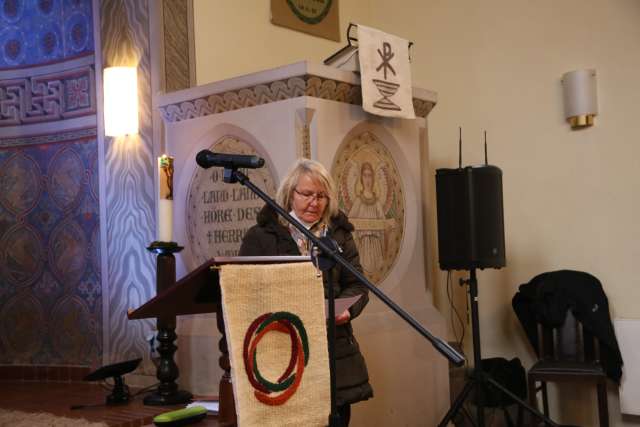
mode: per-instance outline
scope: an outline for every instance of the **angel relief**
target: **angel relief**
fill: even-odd
[[[340,208],[347,213],[350,220],[355,227],[354,236],[360,255],[360,261],[365,274],[372,282],[377,283],[384,279],[393,265],[398,254],[403,233],[404,215],[404,197],[396,168],[392,158],[384,146],[368,131],[349,141],[334,166],[334,175],[337,179],[339,187]]]

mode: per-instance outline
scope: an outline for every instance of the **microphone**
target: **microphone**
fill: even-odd
[[[222,153],[215,153],[208,150],[201,150],[196,157],[196,161],[199,166],[205,169],[215,166],[220,167],[237,169],[238,168],[256,169],[264,166],[264,159],[253,155],[228,154]]]

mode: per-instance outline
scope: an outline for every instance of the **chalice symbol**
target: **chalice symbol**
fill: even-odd
[[[401,107],[392,102],[389,98],[395,94],[400,86],[399,84],[382,80],[376,79],[372,80],[382,97],[374,103],[374,107],[382,109],[389,110],[400,111]]]
[[[384,75],[384,80],[376,79],[371,79],[382,96],[383,97],[374,103],[374,107],[387,110],[401,111],[401,108],[390,100],[389,98],[396,93],[400,85],[397,83],[387,81],[387,70],[391,71],[395,76],[396,73],[390,62],[395,55],[392,51],[391,45],[387,42],[384,42],[382,52],[379,48],[377,51],[383,62],[375,69],[379,72],[382,68]]]

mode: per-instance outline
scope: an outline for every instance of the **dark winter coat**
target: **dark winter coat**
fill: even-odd
[[[536,276],[528,283],[521,285],[512,302],[514,310],[536,352],[538,352],[537,322],[553,328],[562,326],[567,312],[570,308],[575,318],[582,323],[583,327],[600,340],[601,357],[606,374],[618,384],[622,374],[623,361],[609,313],[608,299],[599,280],[590,274],[583,272],[567,270],[561,270],[541,274]]]
[[[353,333],[352,325],[348,322],[336,327],[336,343],[335,350],[336,366],[337,406],[370,399],[373,395],[365,362]],[[288,229],[278,221],[277,214],[266,205],[260,212],[257,218],[257,224],[248,230],[243,240],[239,255],[246,256],[300,255],[300,252]],[[352,320],[359,315],[368,301],[368,289],[358,281],[356,277],[338,265],[331,271],[331,280],[336,298],[361,294],[361,298],[349,309]],[[344,258],[360,271],[362,271],[356,246],[352,236],[353,226],[341,211],[338,216],[332,220],[329,226],[329,234],[343,250],[341,254]],[[324,283],[326,296],[328,283]]]

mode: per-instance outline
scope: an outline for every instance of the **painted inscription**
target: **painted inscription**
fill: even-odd
[[[196,168],[189,188],[186,213],[188,238],[195,267],[215,256],[237,256],[243,236],[250,227],[256,224],[257,215],[264,205],[263,201],[249,189],[238,183],[228,184],[223,181],[223,168],[214,167],[207,169]],[[224,136],[214,143],[209,149],[215,152],[254,155],[259,154],[250,144],[234,136]],[[249,177],[251,181],[271,197],[275,196],[275,186],[272,172],[266,166],[259,169],[241,170]]]

